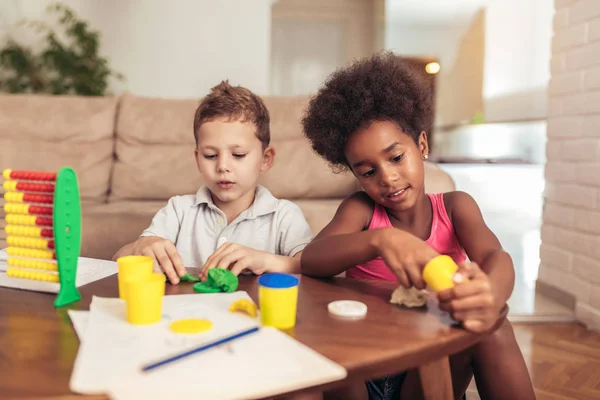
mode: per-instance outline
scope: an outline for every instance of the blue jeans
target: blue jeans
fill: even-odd
[[[368,390],[369,400],[391,400],[399,395],[400,390],[406,374],[405,372],[400,374],[372,380],[366,382],[367,392]],[[466,400],[466,393],[461,398],[462,400]]]
[[[369,397],[369,400],[389,400],[393,399],[396,392],[400,390],[404,379],[406,375],[405,371],[404,373],[399,374],[376,379],[366,382],[366,385]]]

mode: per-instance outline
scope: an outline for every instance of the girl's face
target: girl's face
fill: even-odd
[[[351,169],[368,195],[376,202],[387,208],[398,211],[410,210],[423,195],[424,191],[424,170],[423,161],[428,152],[428,144],[425,132],[421,132],[418,144],[406,133],[394,123],[389,121],[373,121],[370,125],[353,133],[348,139],[345,148],[345,156]]]

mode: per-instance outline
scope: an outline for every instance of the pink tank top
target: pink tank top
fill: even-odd
[[[432,204],[433,214],[430,237],[425,242],[439,253],[450,256],[457,264],[466,260],[466,254],[457,239],[451,222],[446,211],[443,199],[443,193],[428,194]],[[377,258],[349,269],[346,272],[346,276],[351,278],[367,280],[378,280],[397,281],[397,277],[393,273],[386,265],[380,256]],[[383,205],[375,204],[374,212],[368,230],[387,227],[393,227]]]

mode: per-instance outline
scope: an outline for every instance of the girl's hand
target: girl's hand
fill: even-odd
[[[500,312],[503,305],[498,303],[494,294],[488,277],[479,267],[476,263],[471,262],[467,262],[460,265],[458,270],[454,277],[456,287],[438,292],[439,305],[440,309],[451,313],[452,318],[461,322],[466,329],[475,333],[483,333],[492,328],[499,318]]]
[[[398,278],[400,284],[408,289],[413,286],[419,289],[424,289],[426,285],[422,277],[422,271],[425,266],[430,260],[439,255],[436,251],[422,240],[406,232],[393,228],[381,229],[374,242],[377,254],[381,257],[389,268]]]

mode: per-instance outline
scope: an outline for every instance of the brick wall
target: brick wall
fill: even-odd
[[[540,253],[541,263],[538,280],[567,292],[576,298],[576,317],[590,327],[600,330],[600,0],[555,0],[554,35],[552,40],[551,77],[549,88],[547,161],[546,172],[546,206],[543,214],[542,243]]]

